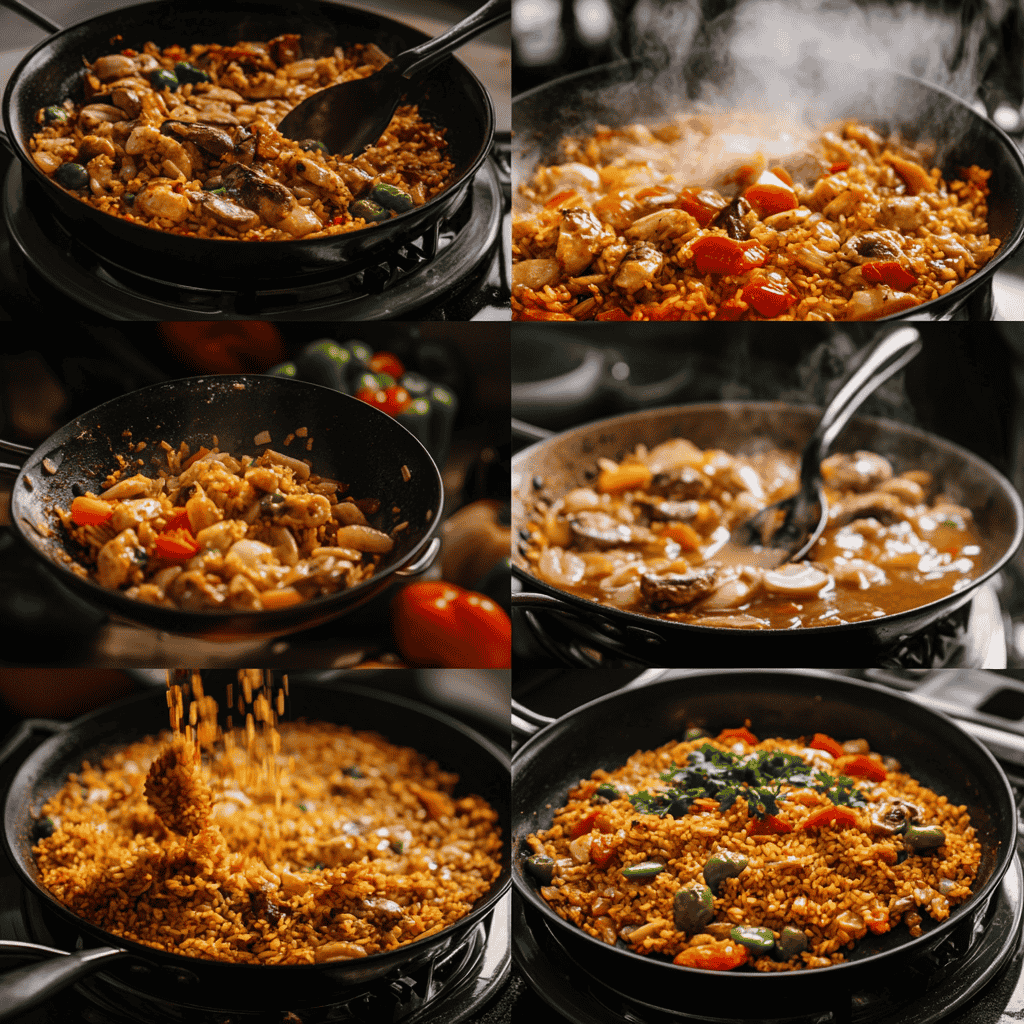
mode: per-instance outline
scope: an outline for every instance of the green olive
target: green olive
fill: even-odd
[[[703,876],[712,893],[717,895],[718,885],[725,878],[738,876],[748,865],[748,857],[728,851],[718,851],[710,856],[704,865]]]
[[[619,790],[614,784],[608,783],[603,783],[597,787],[592,797],[592,801],[596,801],[602,798],[606,801],[613,801],[619,799],[621,795]]]
[[[179,86],[179,81],[174,72],[166,69],[160,68],[153,72],[150,76],[150,83],[154,89],[158,90],[168,89],[172,91],[176,90]]]
[[[412,209],[414,205],[413,199],[409,194],[394,186],[378,182],[370,192],[369,198],[382,206],[399,212],[403,212]]]
[[[53,174],[53,178],[59,184],[68,189],[81,189],[87,187],[89,183],[89,174],[85,167],[77,163],[69,162],[61,165]]]
[[[175,66],[174,73],[178,83],[184,84],[189,83],[206,82],[210,82],[211,79],[208,73],[189,63],[183,62],[178,62]]]
[[[779,960],[788,960],[806,950],[808,944],[806,935],[803,931],[791,926],[785,926],[782,931],[779,938],[775,944],[775,954]]]
[[[554,875],[555,862],[551,857],[543,854],[537,854],[526,858],[525,863],[525,870],[531,875],[542,885],[550,885]]]
[[[714,913],[712,891],[705,886],[695,882],[676,891],[673,900],[673,909],[674,923],[677,930],[682,932],[695,933],[711,920]]]
[[[647,860],[623,869],[621,872],[622,876],[629,879],[645,879],[653,877],[665,870],[667,866],[663,861],[655,860]]]
[[[933,850],[943,845],[947,839],[943,829],[937,826],[920,826],[912,825],[907,828],[903,835],[903,841],[906,848],[915,853],[926,850]]]
[[[761,956],[771,951],[775,945],[775,938],[772,930],[764,927],[738,926],[731,929],[730,934],[732,940],[746,946],[754,956]]]
[[[44,113],[44,118],[45,122],[50,124],[59,123],[66,123],[68,120],[68,113],[62,106],[56,105],[52,105],[45,108]]]

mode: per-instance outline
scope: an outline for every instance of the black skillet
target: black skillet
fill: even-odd
[[[948,90],[898,72],[803,58],[792,73],[794,80],[767,94],[785,99],[784,89],[790,86],[812,127],[843,119],[859,119],[884,132],[897,131],[909,139],[936,143],[935,165],[941,167],[946,181],[958,176],[960,167],[975,164],[991,170],[988,223],[991,235],[1003,240],[998,252],[984,268],[945,295],[885,320],[946,320],[993,275],[1024,239],[1024,157],[1004,132]],[[558,145],[563,137],[589,134],[597,124],[617,127],[639,122],[653,124],[690,104],[709,84],[690,71],[671,81],[638,63],[622,61],[568,75],[519,95],[513,103],[513,177],[516,184],[528,180],[538,162],[559,162]],[[762,69],[732,69],[736,80],[755,79]],[[714,85],[731,84],[728,76],[718,68]],[[763,97],[765,86],[750,87],[747,96]]]
[[[679,673],[635,689],[616,692],[585,704],[535,734],[517,751],[513,760],[513,882],[517,892],[577,962],[615,991],[648,1004],[716,1017],[727,1016],[789,1017],[839,1006],[856,989],[878,989],[942,942],[953,938],[961,953],[984,920],[985,912],[1015,854],[1017,820],[1012,791],[1003,772],[991,754],[950,719],[888,689],[827,672],[717,670]],[[675,966],[668,959],[637,955],[623,945],[610,946],[561,919],[539,895],[535,882],[524,873],[527,834],[549,827],[556,809],[564,805],[567,791],[595,770],[619,768],[637,750],[651,749],[682,735],[691,724],[712,733],[747,721],[756,737],[798,737],[820,731],[840,739],[866,737],[873,750],[896,757],[909,774],[956,804],[966,804],[983,851],[971,899],[956,907],[947,920],[939,923],[924,915],[923,934],[913,939],[905,926],[860,941],[844,963],[822,969],[766,974],[750,970],[715,972]]]
[[[152,2],[121,8],[63,29],[38,16],[32,19],[56,33],[32,48],[11,76],[3,100],[4,124],[10,147],[21,162],[31,200],[51,209],[70,231],[100,255],[157,279],[201,283],[232,282],[253,285],[281,275],[351,271],[353,263],[415,238],[457,209],[492,144],[494,127],[493,105],[487,91],[474,74],[455,57],[444,62],[413,87],[411,97],[428,121],[444,128],[454,168],[452,185],[426,203],[372,228],[326,238],[246,243],[179,236],[133,224],[90,207],[51,182],[32,161],[27,143],[37,127],[35,116],[41,107],[82,96],[83,56],[90,60],[129,47],[140,50],[148,40],[160,45],[267,40],[281,33],[300,33],[305,56],[331,55],[335,45],[372,41],[391,56],[423,43],[429,36],[388,18],[332,2],[309,0],[283,5],[275,0],[250,0],[242,6],[192,3]]]
[[[337,1002],[354,986],[365,986],[401,968],[422,965],[459,943],[498,903],[510,883],[509,847],[505,842],[500,877],[467,916],[442,931],[396,950],[362,959],[310,965],[264,967],[205,960],[171,954],[108,933],[71,913],[40,885],[32,851],[32,827],[42,804],[65,784],[69,772],[80,770],[84,758],[95,763],[103,753],[167,728],[167,708],[163,693],[144,693],[90,713],[67,724],[33,751],[17,770],[5,800],[3,836],[7,854],[29,892],[41,901],[45,910],[82,936],[85,952],[50,960],[0,977],[0,1018],[15,1011],[19,1013],[80,977],[97,969],[130,987],[173,1002],[227,1010],[293,1009]],[[347,684],[339,687],[292,686],[286,710],[288,720],[304,717],[380,732],[391,742],[412,747],[460,775],[456,796],[478,794],[498,812],[502,837],[509,836],[509,761],[507,753],[472,729],[445,714],[402,697]]]
[[[314,626],[351,610],[382,590],[395,574],[410,575],[423,570],[436,554],[440,544],[434,538],[444,501],[439,471],[421,442],[391,417],[350,396],[306,382],[258,375],[228,375],[190,378],[156,384],[114,399],[66,424],[26,458],[12,491],[12,521],[22,537],[68,587],[108,613],[170,633],[220,639],[268,637]],[[185,611],[138,602],[76,574],[62,558],[81,554],[50,509],[56,504],[66,510],[81,487],[99,493],[104,475],[117,468],[116,454],[145,463],[134,470],[155,476],[152,458],[162,459],[161,440],[176,448],[184,440],[193,452],[217,438],[221,450],[236,455],[256,455],[264,449],[253,440],[264,431],[269,431],[273,448],[297,458],[310,458],[314,473],[349,484],[347,496],[380,500],[380,511],[369,518],[372,525],[387,532],[403,521],[408,522],[373,576],[354,587],[274,611]],[[307,451],[302,438],[285,447],[285,436],[305,426],[313,446]],[[131,449],[145,440],[146,448],[136,455]],[[410,470],[408,483],[403,477],[402,466]],[[57,471],[46,470],[44,459]]]
[[[654,665],[867,667],[881,665],[909,640],[971,600],[980,586],[1011,558],[1024,536],[1024,509],[1011,484],[997,470],[972,453],[942,438],[894,421],[856,416],[833,443],[833,452],[867,449],[889,457],[897,472],[913,468],[932,470],[943,492],[972,511],[983,540],[982,573],[961,590],[916,609],[864,621],[832,626],[795,629],[737,629],[697,626],[601,605],[544,583],[532,571],[520,540],[512,554],[512,571],[526,585],[526,592],[511,595],[514,607],[557,616],[585,642],[609,648],[619,656]],[[518,452],[512,462],[512,531],[521,531],[540,499],[552,500],[587,482],[601,455],[617,460],[641,443],[651,447],[671,437],[686,437],[702,448],[720,448],[733,453],[749,452],[766,443],[799,453],[820,415],[820,410],[772,402],[729,402],[687,405],[637,411],[580,426]]]

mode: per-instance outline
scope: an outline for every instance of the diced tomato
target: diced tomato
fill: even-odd
[[[570,834],[573,840],[595,829],[607,834],[613,831],[604,816],[601,808],[595,808],[587,813],[583,818],[572,827]]]
[[[337,215],[331,219],[331,226],[340,226],[343,222],[343,218],[341,215]]]
[[[604,867],[616,854],[617,843],[612,838],[607,835],[598,835],[593,839],[590,849],[590,862],[600,867]]]
[[[726,204],[716,193],[692,188],[687,188],[680,193],[676,202],[676,206],[693,216],[702,228],[707,227]]]
[[[701,538],[699,533],[687,523],[681,522],[673,522],[665,525],[661,532],[661,536],[669,537],[680,545],[682,551],[694,551],[699,550]]]
[[[746,189],[743,195],[761,218],[774,214],[796,208],[798,203],[792,186],[770,171],[765,171],[759,178],[757,182]]]
[[[691,246],[691,252],[699,273],[740,274],[763,265],[767,260],[767,253],[754,242],[738,242],[728,237],[716,235],[709,235],[697,239]]]
[[[99,525],[109,520],[113,514],[113,505],[99,498],[87,496],[78,496],[73,499],[71,506],[71,519],[77,525]]]
[[[813,738],[808,745],[811,748],[825,751],[837,758],[843,756],[843,751],[841,746],[837,741],[825,734],[819,733],[815,733]]]
[[[795,303],[796,299],[789,290],[788,281],[777,275],[760,277],[746,285],[742,291],[742,298],[762,316],[772,318],[779,316]]]
[[[876,261],[863,264],[861,268],[864,280],[873,283],[882,283],[904,292],[916,283],[916,276],[906,269],[897,260],[888,260],[886,261]]]
[[[829,172],[831,174],[839,173],[846,170],[851,166],[849,161],[841,161],[833,163],[830,167]]]
[[[369,361],[370,369],[375,373],[387,373],[397,381],[405,373],[405,367],[397,357],[391,353],[386,351],[375,352]]]
[[[716,738],[717,742],[730,743],[740,740],[752,746],[759,742],[756,736],[745,727],[735,728],[722,730]]]
[[[859,907],[859,911],[869,930],[874,934],[883,934],[891,930],[888,908],[875,904]]]
[[[762,820],[751,818],[747,826],[747,833],[752,836],[761,835],[783,834],[793,831],[792,826],[780,818],[774,815],[768,815]]]
[[[165,532],[173,532],[180,529],[184,529],[191,532],[191,526],[186,507],[181,507],[174,510],[170,517],[167,521],[165,527]]]
[[[715,321],[735,321],[740,319],[748,309],[747,305],[741,301],[733,299],[728,299],[720,304],[714,318]]]
[[[709,970],[731,970],[747,962],[749,954],[746,946],[727,940],[720,940],[713,943],[689,947],[680,952],[673,960],[673,964]]]
[[[393,385],[383,388],[360,388],[356,393],[357,398],[392,416],[405,410],[412,404],[412,398],[406,389],[398,385]]]
[[[880,761],[865,755],[853,755],[839,760],[836,764],[836,768],[844,774],[857,778],[865,778],[870,781],[879,782],[886,780],[888,773],[884,766]]]
[[[198,545],[193,536],[186,529],[180,528],[170,532],[164,532],[156,537],[156,548],[158,556],[169,561],[180,561],[190,559],[198,550]]]
[[[597,314],[594,320],[601,321],[629,321],[629,316],[622,308],[615,308]]]
[[[859,820],[854,812],[844,807],[829,806],[813,813],[800,824],[799,829],[806,830],[830,826],[840,829],[852,827],[859,827]]]

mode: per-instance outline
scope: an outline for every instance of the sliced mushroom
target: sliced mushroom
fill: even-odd
[[[680,574],[671,574],[660,576],[650,573],[640,575],[640,591],[652,609],[659,611],[671,610],[688,607],[706,595],[713,589],[719,570],[712,565]]]
[[[645,496],[640,496],[635,499],[638,504],[642,505],[649,519],[653,521],[664,521],[687,522],[693,520],[697,515],[700,509],[700,503],[695,500],[684,501],[662,500]]]
[[[707,477],[691,467],[685,466],[656,473],[648,487],[648,491],[671,499],[682,500],[699,498],[708,494],[711,489],[711,484]]]
[[[843,526],[857,519],[872,518],[887,526],[899,521],[908,519],[908,514],[904,505],[895,495],[877,492],[854,496],[838,504],[830,513],[831,524],[835,527]]]
[[[167,120],[161,126],[161,134],[189,141],[205,152],[213,156],[219,156],[234,152],[235,145],[230,135],[225,130],[206,124],[191,123],[178,120]]]
[[[612,548],[632,543],[634,539],[633,529],[604,512],[583,511],[568,517],[570,529],[577,542],[585,550]]]
[[[822,477],[827,485],[837,490],[853,490],[859,492],[866,492],[893,478],[892,466],[886,459],[875,453],[864,451],[857,451],[853,453],[837,453],[826,458],[821,464]]]
[[[207,211],[219,221],[227,226],[242,230],[258,226],[261,222],[258,214],[225,197],[206,192],[197,192],[192,195]]]

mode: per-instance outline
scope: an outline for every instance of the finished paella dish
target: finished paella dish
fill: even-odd
[[[408,525],[399,522],[389,534],[370,526],[368,518],[379,510],[379,500],[348,495],[345,483],[314,474],[308,461],[266,447],[256,458],[221,452],[215,442],[192,453],[184,442],[176,449],[162,441],[164,462],[154,477],[135,472],[121,455],[121,468],[104,480],[97,493],[79,493],[67,509],[55,508],[55,515],[83,554],[69,568],[80,575],[136,600],[185,610],[234,609],[271,611],[350,587],[372,576],[382,557],[394,548],[394,536]],[[308,447],[305,427],[296,432]]]
[[[832,454],[820,464],[829,516],[824,531],[803,561],[769,569],[758,566],[751,551],[729,546],[730,533],[760,510],[799,490],[799,456],[763,445],[753,455],[733,455],[717,449],[704,450],[678,437],[648,449],[642,445],[618,462],[602,457],[590,479],[564,494],[539,497],[525,530],[522,554],[530,571],[542,582],[601,605],[700,626],[763,629],[827,626],[876,618],[922,606],[966,587],[982,570],[983,547],[971,512],[948,496],[930,472],[913,468],[898,474],[886,458],[868,451]]]
[[[321,57],[304,55],[300,35],[285,34],[265,42],[158,47],[150,42],[139,52],[129,48],[86,63],[85,100],[80,104],[58,96],[37,114],[38,129],[29,142],[32,159],[51,181],[94,208],[127,221],[174,234],[216,239],[275,240],[336,235],[378,224],[427,201],[450,185],[454,164],[448,157],[445,129],[426,122],[415,105],[401,105],[379,141],[359,155],[329,153],[320,141],[287,139],[275,128],[286,114],[312,93],[341,82],[369,77],[391,59],[374,44],[355,44]]]
[[[930,162],[934,148],[884,136],[868,125],[852,121],[823,130],[817,137],[748,114],[682,116],[658,127],[597,128],[590,137],[564,139],[557,163],[543,164],[520,187],[513,224],[513,317],[522,320],[719,320],[872,320],[902,312],[943,295],[984,267],[1001,243],[989,234],[987,202],[989,171],[977,166],[964,167],[948,182]]]
[[[550,827],[530,835],[524,868],[544,899],[559,916],[608,944],[623,943],[635,953],[668,957],[677,965],[713,970],[749,967],[764,972],[822,968],[842,962],[859,940],[904,926],[916,937],[927,917],[943,922],[956,905],[968,899],[981,861],[981,847],[966,811],[909,776],[894,758],[873,752],[865,739],[838,740],[819,732],[810,737],[758,739],[747,727],[726,729],[713,738],[696,728],[652,751],[639,751],[613,772],[600,769],[569,792],[565,806],[556,810]]]

